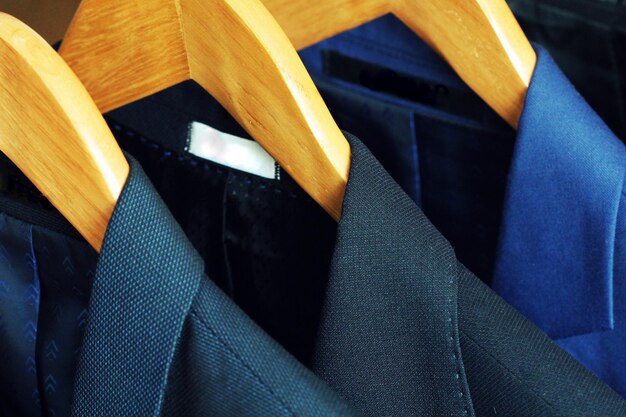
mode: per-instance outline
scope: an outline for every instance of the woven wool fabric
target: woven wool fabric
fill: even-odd
[[[130,157],[131,173],[107,230],[96,273],[89,310],[89,322],[81,348],[72,415],[89,416],[136,415],[146,416],[175,415],[353,415],[349,408],[321,382],[272,341],[205,277],[201,259],[171,216],[137,163]],[[200,393],[204,400],[199,403],[193,393]],[[181,383],[180,377],[192,384]]]

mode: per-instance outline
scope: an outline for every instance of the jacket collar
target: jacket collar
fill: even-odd
[[[89,319],[81,347],[74,392],[72,415],[158,415],[176,342],[203,275],[203,263],[176,222],[172,220],[168,211],[137,162],[128,157],[131,169],[129,177],[109,223],[98,262],[89,305]]]
[[[352,147],[353,161],[329,281],[315,357],[315,372],[344,398],[361,409],[393,415],[412,413],[431,415],[474,415],[461,359],[457,323],[457,264],[452,249],[358,139],[347,135]],[[98,264],[89,307],[89,319],[80,353],[73,400],[73,413],[95,415],[158,415],[166,388],[168,372],[186,318],[204,275],[202,262],[135,161],[130,157],[131,173],[109,225]]]
[[[193,307],[205,310],[205,324],[212,334],[228,335],[221,342],[201,351],[214,356],[208,360],[219,361],[217,374],[201,375],[198,379],[206,378],[204,388],[224,383],[221,371],[233,377],[241,374],[241,363],[254,367],[255,378],[238,380],[237,388],[253,395],[260,382],[269,385],[274,396],[286,396],[297,412],[313,409],[325,415],[355,415],[353,409],[272,340],[205,276],[203,262],[167,209],[138,163],[127,155],[131,170],[108,227],[98,262],[89,305],[89,317],[80,351],[73,395],[72,415],[108,416],[127,415],[160,416],[177,345],[194,351],[184,343],[194,343],[183,337],[183,329]],[[213,401],[231,401],[230,406],[223,409],[240,409],[247,406],[237,394],[224,399],[222,389],[205,393]],[[238,360],[228,361],[228,355],[236,356]],[[206,338],[196,343],[209,343]],[[193,391],[204,387],[188,387]],[[220,356],[220,349],[229,353]],[[259,407],[257,402],[248,408]]]
[[[359,140],[346,133],[352,149],[352,162],[325,299],[314,361],[314,371],[329,383],[340,394],[365,410],[375,410],[382,415],[474,415],[460,355],[457,322],[457,262],[452,248]]]
[[[625,170],[625,148],[576,91],[543,48],[536,47],[538,61],[528,92],[517,136],[506,196],[493,288],[552,337],[557,338],[613,328],[613,268],[615,229]]]

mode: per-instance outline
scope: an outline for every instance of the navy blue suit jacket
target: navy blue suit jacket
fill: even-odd
[[[65,414],[71,405],[73,415],[375,415],[488,416],[492,415],[539,416],[623,416],[626,406],[620,397],[581,366],[464,267],[448,243],[359,140],[348,134],[353,156],[343,213],[330,248],[328,271],[313,276],[321,290],[320,299],[308,294],[298,301],[314,298],[318,311],[293,325],[287,314],[263,314],[291,301],[284,298],[272,299],[256,311],[247,299],[258,293],[280,291],[276,283],[254,282],[230,282],[232,299],[216,284],[217,262],[204,262],[188,239],[198,242],[217,235],[220,245],[239,240],[259,225],[276,230],[310,212],[297,205],[290,218],[273,218],[271,213],[256,213],[249,223],[230,225],[234,229],[194,236],[195,228],[175,220],[139,166],[131,157],[131,173],[108,229],[90,290],[77,300],[88,308],[88,313],[76,310],[84,337],[76,337],[77,373],[67,372],[63,378],[70,395],[53,414]],[[204,171],[199,160],[176,154],[178,143],[166,149],[114,124],[117,137],[125,135],[132,146],[146,145],[140,156],[151,164],[152,180],[157,183],[174,176],[174,167],[187,173],[161,189],[180,219],[191,218],[200,223],[224,214],[214,208],[232,204],[230,192],[245,190],[243,205],[252,205],[258,195],[272,201],[282,192],[239,173],[213,167]],[[33,365],[28,387],[11,395],[30,400],[34,413],[52,415],[46,399],[54,387],[44,368]],[[188,185],[196,176],[237,186],[217,188],[220,197],[191,208],[176,202],[203,191]],[[307,271],[296,264],[308,254],[287,252],[296,262],[281,279],[280,286],[306,287]],[[46,364],[46,353],[55,352],[45,336],[50,327],[41,322],[40,332],[32,332],[35,363]],[[314,336],[304,344],[291,336],[304,321]],[[266,245],[243,248],[270,258],[281,251]],[[10,396],[1,396],[3,411],[24,414]],[[231,261],[231,268],[245,268],[251,257],[248,253]],[[31,265],[41,265],[46,251],[31,254]],[[325,228],[327,223],[321,220],[307,224],[310,230]],[[45,281],[45,274],[30,274],[23,278]],[[60,258],[73,253],[58,244]],[[49,292],[40,292],[41,301],[55,297]],[[295,303],[291,312],[298,316],[301,305]],[[292,347],[305,344],[307,355]],[[151,117],[164,118],[164,112],[156,112]],[[240,207],[227,207],[239,216]],[[239,295],[247,285],[251,294]],[[36,402],[31,388],[39,390]],[[3,376],[8,388],[12,379]],[[296,191],[286,199],[297,199]],[[322,244],[315,250],[326,253]],[[246,313],[232,298],[246,307]]]
[[[351,415],[491,415],[493,409],[504,415],[619,416],[626,412],[625,402],[577,363],[457,262],[450,246],[358,140],[348,135],[353,151],[352,169],[325,296],[311,373],[274,342],[204,276],[202,263],[136,164],[111,221],[99,261],[89,308],[89,321],[80,354],[73,406],[76,415]]]
[[[538,60],[526,98],[518,131],[509,130],[479,98],[474,96],[448,65],[396,18],[387,16],[308,48],[301,54],[309,70],[317,79],[329,108],[342,127],[358,135],[452,244],[460,260],[578,360],[626,398],[626,303],[626,259],[624,183],[626,153],[623,145],[572,86],[543,47],[536,46]]]

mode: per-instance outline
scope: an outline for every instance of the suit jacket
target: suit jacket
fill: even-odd
[[[352,413],[350,406],[367,415],[489,415],[495,410],[505,415],[623,415],[626,403],[544,336],[456,261],[451,247],[359,142],[348,134],[353,151],[352,168],[325,297],[313,368],[314,376],[271,340],[204,276],[201,261],[135,163],[108,230],[97,269],[90,305],[90,317],[80,354],[73,409],[77,415],[233,415],[326,415]]]
[[[483,103],[473,100],[466,86],[431,49],[395,18],[387,16],[311,47],[301,53],[310,71],[318,78],[330,110],[344,129],[357,133],[454,247],[459,260],[594,373],[626,397],[626,306],[622,301],[626,294],[626,251],[624,239],[624,195],[625,149],[621,142],[585,102],[542,47],[536,46],[538,60],[528,92],[517,133],[493,120],[495,114]],[[602,94],[601,80],[587,77],[581,90],[598,110],[617,109],[612,98]],[[572,74],[578,81],[585,70],[580,66]],[[603,42],[582,36],[579,42]],[[559,25],[574,18],[560,16]],[[584,66],[591,68],[602,60]],[[524,14],[537,18],[524,9]]]
[[[626,171],[626,148],[581,98],[545,53],[541,54],[526,101],[526,108],[522,116],[509,177],[502,221],[499,251],[494,275],[493,288],[581,362],[620,393],[626,397],[626,311],[626,244],[624,232],[626,225],[624,178]]]
[[[169,149],[113,123],[117,137],[135,150],[147,167],[178,222],[173,218],[135,161],[107,234],[90,294],[85,334],[78,349],[78,368],[73,387],[73,410],[75,415],[186,415],[205,414],[232,415],[318,414],[417,415],[624,415],[624,401],[585,370],[459,264],[450,245],[358,140],[349,135],[353,158],[343,216],[329,247],[327,272],[310,267],[312,254],[299,249],[311,244],[311,252],[325,256],[328,220],[313,213],[293,188],[284,188],[182,155],[182,141],[170,144]],[[296,251],[278,246],[278,234],[300,235],[324,237],[301,245]],[[216,198],[192,200],[204,191],[197,179],[216,184]],[[48,377],[35,369],[34,386],[50,387]],[[222,225],[216,231],[196,233],[203,223]],[[288,216],[277,215],[283,205],[294,204]],[[295,233],[288,227],[295,219],[303,227]],[[222,256],[229,261],[225,272],[219,267]],[[216,235],[218,243],[203,244]],[[283,286],[299,291],[281,293]],[[279,266],[268,264],[277,257]]]
[[[77,308],[78,329],[85,335],[59,350],[78,353],[77,375],[56,375],[54,384],[45,372],[2,376],[8,387],[14,377],[44,388],[42,402],[32,401],[28,413],[10,397],[0,396],[6,415],[65,415],[70,404],[58,404],[54,412],[47,407],[61,383],[70,388],[73,415],[434,415],[516,415],[621,416],[626,410],[623,400],[583,368],[457,262],[451,247],[356,137],[347,136],[354,151],[350,178],[321,308],[309,370],[266,333],[204,274],[203,262],[138,165],[131,157],[131,173],[109,225],[90,291],[71,302],[88,306],[88,315]],[[57,226],[38,215],[21,224],[4,244],[14,244],[24,232],[37,227],[40,242],[48,242],[33,252],[42,288],[60,287],[57,292],[41,293],[41,303],[53,306],[52,300],[76,285],[63,283],[74,269],[89,275],[89,257],[78,249],[86,243],[59,235]],[[45,368],[55,355],[46,338],[61,335],[60,330],[50,331],[58,318],[36,324],[35,361]],[[18,219],[28,211],[5,204],[2,209]],[[27,387],[11,393],[27,401],[32,394]],[[65,369],[73,369],[74,354],[64,357]]]

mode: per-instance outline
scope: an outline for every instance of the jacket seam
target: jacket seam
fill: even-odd
[[[466,416],[470,414],[468,405],[468,401],[471,397],[467,396],[464,392],[463,385],[461,381],[463,366],[461,358],[459,334],[459,330],[454,319],[454,311],[450,311],[450,314],[448,318],[448,322],[451,331],[451,335],[449,338],[449,342],[451,346],[452,354],[455,370],[455,378],[457,382],[457,387],[459,394],[458,400],[463,410],[463,415]],[[449,285],[451,288],[453,294],[456,289],[454,285],[454,278],[449,279]],[[451,296],[449,300],[451,306],[456,305],[456,300]]]
[[[514,378],[519,382],[523,384],[525,382],[519,376],[508,367],[496,356],[486,349],[473,338],[466,332],[462,329],[460,329],[460,333],[464,335],[468,340],[495,361],[500,367],[504,369]],[[530,386],[529,390],[533,395],[539,399],[544,403],[553,411],[559,416],[563,416],[555,406],[549,401],[531,387]]]
[[[269,385],[240,354],[238,354],[232,346],[208,323],[198,314],[192,306],[190,314],[197,319],[200,323],[204,325],[207,330],[216,337],[219,342],[226,348],[229,353],[241,363],[244,367],[257,381],[259,383],[275,398],[288,413],[295,417],[298,417],[295,412],[280,395],[273,390]]]

